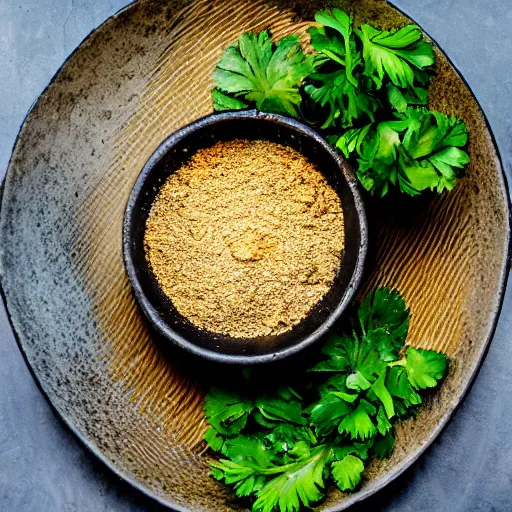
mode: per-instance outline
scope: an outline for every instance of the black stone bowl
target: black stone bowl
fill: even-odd
[[[245,364],[271,362],[293,354],[311,345],[325,334],[348,306],[361,279],[367,246],[367,227],[363,204],[354,175],[348,165],[317,132],[291,118],[254,111],[238,111],[209,115],[177,131],[164,141],[150,158],[136,181],[129,198],[124,216],[123,237],[124,263],[138,303],[153,326],[168,341],[192,353],[217,362]],[[289,146],[302,153],[317,166],[340,197],[344,215],[345,247],[342,262],[331,289],[301,322],[287,332],[277,335],[247,339],[235,338],[210,332],[196,327],[178,312],[160,287],[145,257],[144,246],[144,235],[147,218],[156,195],[168,176],[180,168],[197,150],[210,146],[219,141],[227,141],[235,138],[264,139]]]

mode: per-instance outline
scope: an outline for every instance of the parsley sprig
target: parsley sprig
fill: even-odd
[[[321,120],[321,129],[334,127],[346,128],[352,126],[356,120],[364,117],[373,121],[375,112],[380,105],[377,99],[371,92],[371,80],[361,74],[364,67],[364,63],[361,54],[357,49],[351,18],[343,11],[339,9],[333,9],[332,15],[325,11],[319,12],[315,18],[320,25],[309,30],[312,48],[317,51],[315,62],[315,72],[307,76],[305,91],[319,111],[327,114],[325,120]]]
[[[342,10],[336,8],[316,13],[316,25],[309,29],[310,45],[315,54],[304,53],[297,35],[288,36],[274,43],[267,32],[243,34],[237,42],[224,51],[213,75],[215,85],[212,94],[215,110],[230,110],[254,107],[260,110],[300,117],[324,132],[329,141],[356,164],[358,178],[365,189],[374,195],[383,196],[394,188],[413,197],[427,190],[441,192],[452,190],[464,173],[470,157],[464,150],[468,140],[467,128],[459,118],[427,110],[429,84],[434,72],[435,53],[417,25],[409,25],[393,30],[380,30],[367,24],[356,27],[351,17]]]
[[[398,185],[401,191],[414,196],[426,189],[436,190],[439,194],[444,190],[451,190],[455,187],[457,180],[463,176],[465,166],[470,160],[468,154],[462,149],[468,142],[468,133],[465,124],[458,118],[422,108],[418,109],[408,108],[405,113],[395,113],[396,120],[367,125],[361,128],[349,130],[337,140],[336,147],[347,156],[357,155],[357,175],[362,186],[373,193],[384,196],[392,185]]]
[[[216,86],[212,93],[215,110],[236,110],[246,108],[251,105],[261,110],[280,113],[298,117],[298,108],[302,100],[299,90],[299,86],[304,78],[313,71],[313,56],[303,53],[298,36],[292,35],[283,38],[275,44],[270,37],[267,30],[257,34],[251,33],[243,34],[236,43],[224,51],[213,75]]]
[[[300,389],[285,385],[272,391],[258,392],[259,384],[247,385],[242,392],[212,387],[205,401],[205,415],[210,427],[204,437],[217,456],[211,463],[213,477],[231,486],[238,497],[251,498],[254,512],[296,512],[302,507],[311,507],[324,497],[327,486],[331,482],[344,492],[354,491],[361,483],[365,466],[373,457],[386,458],[392,454],[395,435],[394,424],[415,415],[424,399],[424,391],[438,386],[446,374],[448,363],[446,356],[434,351],[405,347],[409,323],[409,312],[403,299],[396,290],[381,288],[366,297],[355,314],[350,328],[341,333],[331,335],[322,349],[323,357],[300,380]],[[324,380],[319,383],[317,379],[323,376]]]

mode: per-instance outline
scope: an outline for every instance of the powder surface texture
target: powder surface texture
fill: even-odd
[[[179,312],[199,328],[240,338],[280,334],[300,322],[328,291],[340,266],[344,244],[343,214],[340,199],[316,167],[300,153],[289,147],[266,141],[233,140],[200,150],[184,165],[169,177],[160,190],[154,202],[146,224],[145,241],[146,257],[161,287]]]

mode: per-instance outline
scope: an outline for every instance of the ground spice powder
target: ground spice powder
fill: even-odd
[[[301,321],[328,291],[340,266],[344,243],[343,215],[340,199],[313,164],[292,148],[266,141],[233,140],[200,150],[183,166],[168,178],[156,197],[146,224],[145,241],[146,257],[163,290],[180,313],[198,327],[215,332],[242,338],[283,333]]]

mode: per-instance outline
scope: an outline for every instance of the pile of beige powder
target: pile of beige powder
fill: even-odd
[[[300,322],[328,291],[340,266],[344,244],[343,214],[339,198],[316,167],[297,151],[279,144],[261,140],[233,140],[200,150],[184,165],[167,179],[156,197],[146,224],[145,241],[146,257],[162,289],[180,313],[198,327],[214,332],[241,338],[280,334]]]

